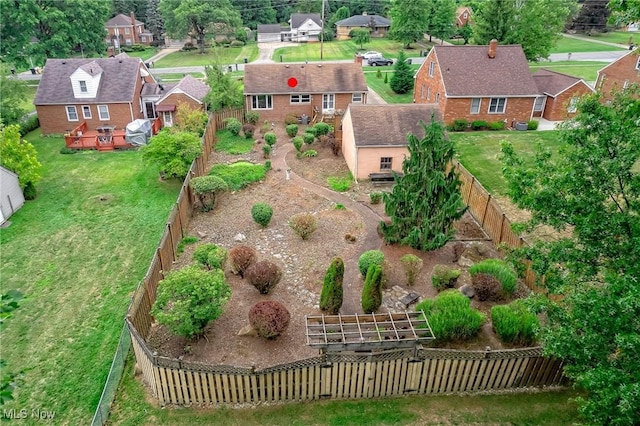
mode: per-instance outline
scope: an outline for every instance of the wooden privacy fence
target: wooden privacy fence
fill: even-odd
[[[144,278],[133,295],[126,319],[138,366],[146,383],[155,397],[162,403],[181,404],[235,403],[277,401],[295,401],[328,398],[366,398],[410,394],[435,394],[562,385],[566,384],[561,361],[544,357],[540,348],[493,351],[464,351],[416,348],[365,354],[326,353],[317,357],[259,370],[218,365],[208,365],[157,356],[145,344],[153,321],[150,311],[155,300],[158,283],[163,279],[163,271],[169,271],[176,258],[177,245],[187,233],[193,210],[194,197],[189,187],[190,178],[208,173],[207,162],[215,142],[215,133],[226,116],[221,113],[211,116],[203,137],[203,154],[194,161],[166,224],[165,231]],[[488,193],[460,164],[455,164],[461,176],[464,199],[476,219],[496,243],[504,243],[517,247],[524,242],[511,231],[509,221]]]
[[[215,125],[215,131],[218,131],[224,127],[224,120],[228,118],[237,118],[240,122],[244,122],[244,108],[240,108],[227,108],[217,111],[213,113],[214,119],[213,121]]]

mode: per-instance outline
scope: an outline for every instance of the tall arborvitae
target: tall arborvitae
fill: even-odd
[[[378,265],[371,265],[367,272],[362,293],[361,302],[362,308],[364,313],[373,313],[382,305],[382,267]]]
[[[321,310],[327,311],[333,315],[338,314],[343,302],[343,289],[344,267],[344,263],[341,258],[335,257],[332,261],[325,275],[322,289],[320,297],[320,302],[319,306]]]
[[[460,191],[461,184],[458,175],[453,168],[451,162],[454,156],[453,144],[445,134],[444,125],[432,116],[430,125],[422,124],[425,136],[422,140],[411,134],[408,137],[409,156],[403,161],[403,176],[396,175],[396,183],[392,192],[384,194],[385,212],[391,219],[391,223],[380,223],[385,242],[406,244],[416,249],[427,251],[441,247],[453,237],[452,223],[461,218],[466,209]]]

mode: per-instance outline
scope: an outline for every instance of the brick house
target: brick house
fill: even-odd
[[[420,122],[429,123],[433,115],[436,120],[440,120],[441,116],[437,106],[433,104],[404,104],[368,105],[350,104],[342,118],[342,152],[346,162],[355,179],[368,179],[372,173],[381,173],[402,172],[402,163],[409,154],[407,136],[412,134],[419,138],[424,138],[424,131]]]
[[[337,41],[348,40],[351,38],[349,35],[351,31],[356,28],[368,28],[371,30],[370,37],[383,37],[387,35],[391,24],[390,20],[378,15],[368,15],[366,12],[361,15],[355,15],[345,19],[336,22],[336,37]]]
[[[472,24],[471,19],[471,9],[468,7],[462,6],[457,8],[456,13],[456,27],[459,28],[463,27],[467,24]]]
[[[598,71],[595,89],[600,92],[605,100],[610,100],[612,91],[621,90],[633,83],[640,84],[640,50],[636,47],[625,55],[614,61]]]
[[[157,113],[162,113],[162,118],[163,126],[170,127],[176,122],[176,112],[179,105],[187,105],[194,109],[200,109],[206,112],[206,106],[204,99],[211,89],[208,85],[189,75],[182,78],[178,84],[170,87],[164,87],[165,92],[155,103],[155,109]]]
[[[365,104],[368,91],[361,65],[355,63],[323,63],[293,64],[282,63],[270,64],[249,64],[245,66],[244,83],[245,110],[259,112],[261,120],[283,121],[287,114],[305,115],[311,119],[316,116],[319,121],[320,115],[327,116],[341,115],[350,103]]]
[[[148,118],[143,91],[144,85],[157,83],[140,58],[133,58],[123,53],[112,58],[62,59],[48,59],[35,97],[34,102],[43,134],[58,134],[67,133],[85,121],[87,129],[95,129],[106,125],[122,129],[131,121],[142,118]]]
[[[508,45],[498,46],[498,42],[493,39],[489,46],[473,46],[469,45],[453,46],[436,45],[431,50],[415,76],[414,103],[437,103],[442,114],[444,122],[449,125],[456,119],[465,119],[470,122],[480,120],[490,122],[502,121],[513,127],[516,122],[525,122],[531,120],[535,102],[539,95],[539,91],[531,74],[526,58],[520,45]]]
[[[108,20],[105,26],[107,33],[106,43],[110,46],[118,47],[136,44],[150,45],[153,40],[153,34],[144,28],[144,23],[135,19],[135,15],[132,11],[130,16],[119,14]]]
[[[533,75],[534,80],[541,94],[536,100],[534,107],[534,117],[542,117],[550,121],[560,121],[565,120],[574,116],[576,112],[576,102],[581,96],[595,92],[593,88],[582,79],[553,71],[544,68],[540,68]]]

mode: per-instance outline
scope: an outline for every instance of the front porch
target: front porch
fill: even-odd
[[[99,151],[112,151],[116,149],[129,149],[139,147],[126,140],[126,129],[118,129],[114,126],[104,125],[99,127],[94,130],[90,130],[85,122],[84,122],[69,132],[65,134],[65,143],[67,148],[72,149],[95,149]],[[162,121],[159,117],[152,121],[152,135],[157,134],[162,127]]]

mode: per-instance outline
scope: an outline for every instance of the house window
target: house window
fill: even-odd
[[[435,62],[430,62],[429,67],[429,71],[428,73],[429,77],[433,77],[435,72]]]
[[[427,90],[427,98],[426,96],[427,101],[430,101],[431,95],[431,87],[428,87]]]
[[[79,119],[76,107],[74,106],[66,106],[66,112],[68,120],[69,121],[79,121]]]
[[[363,94],[361,93],[353,93],[352,96],[352,102],[357,103],[361,103],[363,99]]]
[[[472,98],[470,114],[477,114],[480,112],[481,102],[481,98]]]
[[[83,93],[87,93],[88,91],[86,81],[79,81],[80,89],[81,92]]]
[[[125,27],[124,30],[124,32],[126,35],[130,34],[130,29],[127,27]]]
[[[252,110],[267,109],[271,109],[273,108],[272,101],[272,96],[270,95],[256,95],[252,96]]]
[[[533,110],[536,112],[544,111],[543,110],[544,103],[545,101],[545,97],[543,96],[538,96],[535,101]]]
[[[290,98],[290,102],[291,104],[295,104],[310,103],[310,95],[308,94],[301,94],[299,95],[291,95]]]
[[[168,111],[164,111],[163,114],[163,120],[164,126],[168,127],[172,127],[173,123],[173,119],[172,112]]]
[[[392,168],[392,157],[381,157],[380,162],[380,170],[391,170]]]
[[[569,105],[567,111],[569,113],[575,113],[577,110],[578,97],[572,97],[569,103]]]
[[[640,70],[640,57],[639,57],[636,64],[635,69]]]
[[[420,96],[423,100],[425,97],[425,86],[423,83],[421,86],[421,92]]]
[[[488,112],[491,113],[497,114],[501,114],[505,112],[506,102],[506,98],[491,98]]]
[[[322,106],[323,112],[332,112],[335,108],[335,94],[331,93],[329,94],[323,94],[323,102]]]
[[[468,15],[467,12],[464,12],[463,15],[463,19],[467,19]]]
[[[82,106],[83,118],[86,119],[91,119],[92,117],[91,109],[90,106],[86,105],[84,105]]]
[[[98,107],[99,119],[104,121],[109,120],[110,117],[109,114],[108,106],[106,105],[98,105]]]

